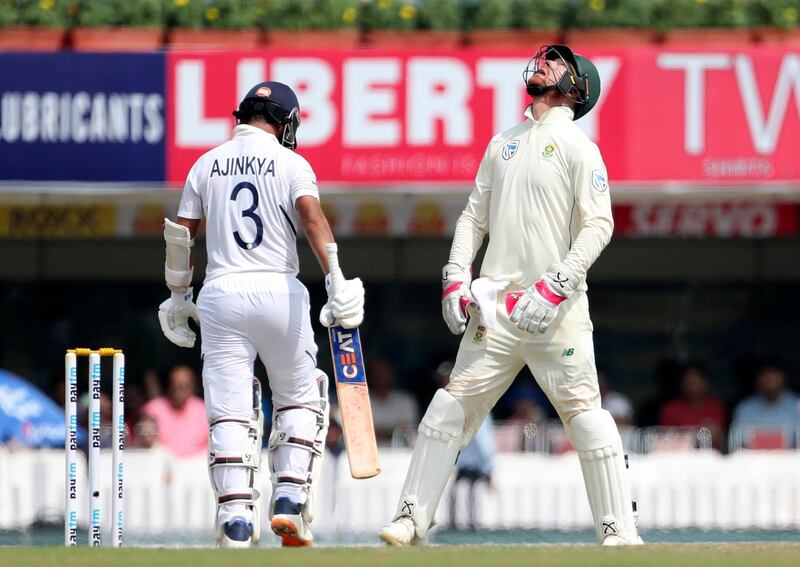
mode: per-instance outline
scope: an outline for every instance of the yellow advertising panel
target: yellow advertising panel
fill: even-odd
[[[34,205],[20,204],[18,205],[0,205],[0,237],[15,238],[76,238],[117,236],[116,218],[116,207],[112,205],[54,205],[40,204]]]

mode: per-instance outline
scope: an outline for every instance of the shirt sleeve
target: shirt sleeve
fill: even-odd
[[[199,219],[203,217],[203,211],[202,200],[200,196],[200,172],[201,168],[199,159],[190,170],[185,183],[181,200],[178,211],[178,216],[189,219]]]
[[[489,144],[485,152],[476,177],[475,186],[470,195],[466,206],[456,223],[455,232],[449,256],[449,263],[455,264],[461,267],[466,271],[471,265],[489,229],[489,217],[492,176],[492,156],[493,140]]]
[[[588,270],[596,260],[611,238],[614,226],[607,172],[598,147],[592,142],[589,147],[576,156],[572,167],[575,201],[580,221],[580,229],[563,263],[577,275],[580,280],[585,280]]]
[[[290,194],[292,205],[296,204],[297,199],[303,196],[311,196],[319,200],[319,194],[316,176],[307,160],[298,155],[297,165],[292,174],[290,181]]]

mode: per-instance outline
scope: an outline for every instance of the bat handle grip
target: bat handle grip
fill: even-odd
[[[333,295],[334,294],[343,287],[345,279],[340,267],[338,257],[338,247],[336,243],[327,243],[325,247],[327,255],[329,267],[329,273],[331,278]]]

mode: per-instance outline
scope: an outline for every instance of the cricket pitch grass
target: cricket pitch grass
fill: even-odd
[[[700,566],[704,567],[769,566],[795,566],[800,564],[800,543],[770,543],[716,544],[657,544],[624,548],[604,548],[597,546],[546,545],[536,546],[438,546],[423,548],[343,548],[287,549],[271,548],[248,550],[137,548],[109,549],[48,547],[26,548],[0,548],[0,565],[12,567],[74,567],[148,567],[152,566],[177,567],[218,567],[225,565],[240,567],[268,567],[273,566],[308,567],[469,567],[486,566],[509,567],[517,566],[536,567],[552,566],[563,567],[579,566],[640,567],[660,566],[679,567]]]

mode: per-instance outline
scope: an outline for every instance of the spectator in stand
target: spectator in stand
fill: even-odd
[[[141,413],[152,417],[158,425],[158,443],[176,457],[190,457],[205,453],[207,449],[208,427],[203,400],[196,395],[196,374],[189,366],[176,366],[170,372],[168,393],[146,403],[143,407]]]
[[[139,424],[142,418],[141,411],[145,404],[161,395],[161,385],[159,376],[155,369],[149,368],[144,371],[141,380],[127,382],[125,388],[125,408],[126,442],[127,446],[134,447],[140,446],[137,436],[139,432]]]
[[[140,418],[133,429],[133,442],[131,446],[134,450],[140,449],[147,452],[147,470],[148,474],[163,474],[164,483],[168,485],[172,483],[173,475],[173,471],[171,466],[172,460],[172,454],[168,451],[158,442],[159,430],[156,420],[151,416],[144,414]]]
[[[162,388],[160,379],[157,371],[152,368],[148,368],[143,375],[142,381],[144,389],[144,394],[146,401],[150,401],[159,397],[162,395]]]
[[[134,448],[149,449],[159,448],[158,441],[158,425],[155,419],[149,415],[143,415],[137,423],[134,429],[135,436]]]
[[[141,419],[141,409],[147,401],[145,398],[145,391],[140,382],[132,382],[125,384],[125,422],[127,439],[126,444],[130,446],[137,446],[138,442],[137,439],[138,431],[137,427]]]
[[[796,446],[798,431],[800,431],[800,418],[798,414],[798,395],[786,388],[786,373],[782,367],[773,364],[764,366],[758,371],[756,379],[756,394],[745,399],[735,408],[731,430],[731,449],[737,449],[743,447],[757,449],[776,449]]]
[[[638,437],[636,428],[633,427],[634,415],[633,405],[630,399],[620,392],[615,390],[611,379],[608,373],[604,370],[598,370],[598,377],[599,388],[601,395],[601,407],[610,413],[617,425],[625,449],[630,452],[638,451],[638,447],[637,443]]]
[[[647,427],[658,426],[661,410],[666,400],[670,400],[680,395],[678,386],[682,375],[684,365],[672,359],[662,359],[656,362],[652,380],[648,380],[655,388],[653,395],[638,403],[636,414],[636,425],[640,427]]]
[[[488,486],[492,487],[492,476],[494,468],[494,459],[496,450],[492,417],[489,413],[473,438],[459,454],[456,465],[456,482],[462,479],[467,479],[471,484],[477,482],[486,482]]]
[[[527,450],[535,446],[538,427],[547,417],[546,413],[538,398],[537,388],[529,384],[522,384],[514,387],[509,395],[511,401],[512,412],[503,425],[497,426],[497,449],[502,452],[513,452]]]
[[[710,431],[712,444],[715,448],[723,448],[727,415],[723,402],[719,399],[709,394],[709,386],[708,371],[702,364],[693,363],[684,368],[681,379],[679,395],[664,405],[660,413],[659,425],[670,427],[705,427]]]
[[[394,431],[398,428],[414,429],[419,422],[417,404],[413,397],[405,392],[394,388],[395,380],[395,370],[387,359],[377,357],[368,362],[366,373],[369,385],[371,405],[377,440],[380,445],[390,445]]]
[[[51,381],[51,386],[49,392],[50,396],[60,409],[65,407],[65,383],[63,377],[58,377]]]
[[[477,520],[480,516],[476,498],[476,487],[483,482],[487,488],[493,488],[494,461],[496,449],[493,423],[491,413],[488,413],[475,435],[458,455],[456,465],[456,475],[451,494],[451,504],[450,515],[451,527],[457,528],[457,492],[459,483],[467,483],[467,512],[466,525],[467,529],[473,530],[480,527]]]
[[[537,424],[543,422],[546,416],[544,411],[535,398],[531,397],[523,396],[516,399],[513,408],[513,412],[507,421],[507,424],[515,424],[521,427],[531,424]]]
[[[633,406],[629,398],[623,394],[613,389],[613,384],[608,374],[605,370],[598,370],[598,376],[599,388],[601,395],[601,407],[606,410],[611,414],[618,426],[631,426],[633,419]]]

